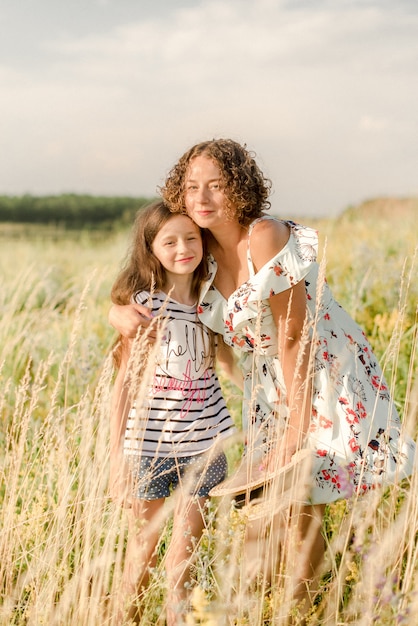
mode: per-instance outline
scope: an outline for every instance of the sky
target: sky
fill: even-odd
[[[172,165],[192,145],[206,139],[230,137],[255,152],[258,164],[273,184],[272,213],[285,216],[336,216],[348,207],[378,196],[418,196],[418,1],[409,0],[0,0],[0,195],[83,193],[99,195],[154,196]]]

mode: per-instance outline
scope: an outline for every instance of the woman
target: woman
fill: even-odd
[[[396,481],[412,472],[415,443],[401,434],[401,425],[377,361],[362,331],[333,298],[317,262],[317,234],[311,229],[267,216],[270,185],[246,148],[231,140],[215,140],[197,144],[184,154],[168,175],[162,194],[171,211],[188,214],[200,227],[208,230],[208,248],[210,255],[210,276],[200,293],[199,318],[215,332],[222,333],[224,340],[240,357],[239,363],[244,377],[243,414],[250,454],[260,456],[276,467],[288,463],[300,448],[312,448],[314,458],[309,502],[297,517],[302,545],[295,597],[301,599],[307,595],[306,582],[312,579],[324,552],[321,526],[326,503],[367,491],[384,482]],[[110,322],[125,334],[131,334],[147,312],[143,309],[122,310],[113,307]]]

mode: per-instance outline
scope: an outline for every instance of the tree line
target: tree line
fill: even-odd
[[[141,197],[114,197],[72,194],[37,196],[26,194],[21,196],[0,196],[0,222],[43,224],[53,225],[68,228],[80,229],[85,228],[113,228],[131,225],[137,211],[150,202],[151,198]]]

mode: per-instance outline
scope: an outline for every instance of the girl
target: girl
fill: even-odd
[[[233,432],[233,424],[225,404],[214,368],[214,336],[198,319],[196,305],[200,284],[207,275],[207,265],[200,229],[188,216],[172,214],[161,200],[139,212],[135,223],[132,251],[125,269],[120,273],[113,286],[112,299],[122,305],[133,301],[149,308],[160,328],[157,334],[159,339],[151,349],[145,337],[139,339],[139,350],[134,350],[132,342],[121,337],[114,354],[118,368],[113,395],[111,423],[111,492],[114,499],[127,499],[124,479],[126,463],[131,470],[133,484],[121,600],[131,600],[128,617],[139,620],[140,615],[133,601],[148,581],[150,569],[155,563],[164,502],[174,489],[176,495],[173,517],[172,539],[165,558],[168,591],[167,606],[167,625],[174,626],[183,609],[193,549],[203,530],[203,508],[210,489],[225,478],[227,466],[225,455],[216,444]]]

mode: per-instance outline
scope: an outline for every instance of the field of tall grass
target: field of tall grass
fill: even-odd
[[[92,238],[87,232],[47,235],[35,230],[22,236],[0,237],[1,288],[0,293],[0,520],[0,580],[1,588],[0,625],[99,626],[110,623],[116,587],[120,578],[126,535],[125,513],[108,498],[108,422],[113,373],[109,350],[115,336],[107,321],[110,288],[127,248],[128,232]],[[395,214],[370,211],[366,205],[361,210],[348,212],[338,219],[303,222],[320,228],[321,255],[326,257],[328,280],[338,300],[366,330],[385,372],[406,430],[415,438],[417,434],[417,319],[418,281],[416,252],[417,238],[417,205],[398,219]],[[328,507],[323,531],[328,547],[319,593],[308,623],[336,625],[381,625],[416,624],[418,609],[418,489],[416,474],[409,481],[359,499],[339,502]],[[201,542],[196,546],[195,585],[192,608],[184,622],[190,625],[232,625],[285,624],[286,602],[289,593],[286,571],[273,589],[266,591],[260,586],[248,594],[240,577],[240,555],[243,521],[238,513],[221,514],[215,501],[207,512],[207,526]],[[144,624],[164,624],[164,547],[171,531],[168,523],[159,548],[160,558],[146,596]],[[221,379],[235,419],[239,422],[239,397],[236,389]]]

